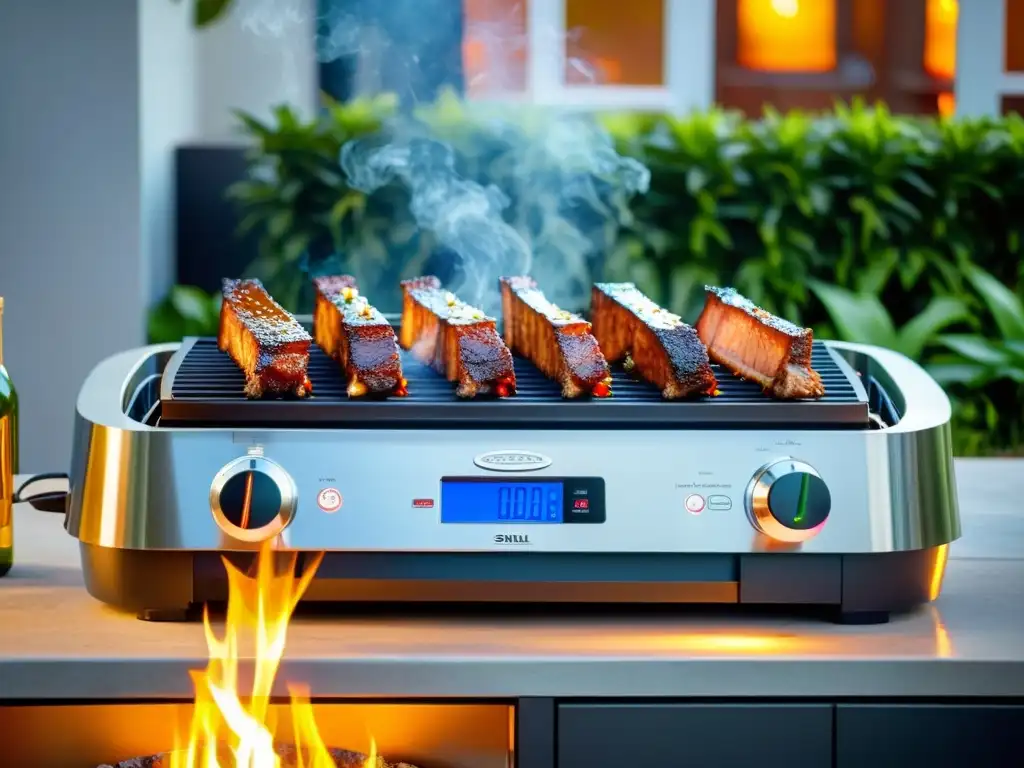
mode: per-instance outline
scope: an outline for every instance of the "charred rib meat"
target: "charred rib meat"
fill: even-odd
[[[314,339],[327,355],[336,360],[345,372],[348,397],[359,397],[367,394],[404,395],[406,383],[403,377],[396,336],[390,322],[359,293],[354,277],[344,275],[315,278]]]
[[[707,347],[711,359],[743,378],[757,382],[767,394],[779,399],[820,398],[825,390],[820,376],[811,366],[813,332],[777,317],[760,308],[731,288],[706,287],[706,302],[696,326],[698,334]]]
[[[516,385],[512,356],[496,329],[496,321],[443,289],[437,277],[425,276],[402,282],[403,305],[399,343],[417,358],[457,385],[456,393],[459,397],[472,398],[479,394],[496,394],[503,397],[514,394]]]
[[[603,397],[611,394],[611,379],[608,365],[591,330],[591,323],[576,315],[560,309],[548,300],[532,278],[526,276],[502,277],[500,284],[502,298],[504,338],[507,345],[516,353],[531,360],[543,374],[559,382],[564,398],[575,398],[585,394]]]
[[[289,395],[304,397],[312,388],[307,375],[311,337],[292,315],[282,308],[269,294],[259,280],[251,279],[240,280],[224,279],[223,284],[223,296],[218,337],[218,347],[230,356],[243,372],[246,380],[244,391],[248,398]]]
[[[600,283],[593,286],[591,314],[595,335],[605,356],[612,362],[622,362],[642,378],[660,389],[664,398],[675,399],[714,393],[717,383],[709,362],[708,353],[694,328],[682,321],[680,317],[665,310],[651,300],[631,283]]]

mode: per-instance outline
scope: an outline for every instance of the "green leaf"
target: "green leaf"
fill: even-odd
[[[171,288],[169,296],[170,305],[174,310],[185,322],[189,321],[203,325],[208,322],[210,314],[210,296],[198,288],[192,286],[176,285]]]
[[[968,361],[991,367],[1004,366],[1008,361],[1008,355],[996,343],[980,336],[960,334],[956,335],[949,334],[938,337],[938,342],[960,355]]]
[[[285,240],[282,246],[280,254],[281,261],[287,264],[292,264],[298,261],[307,251],[311,242],[311,237],[307,234],[298,234],[290,237]]]
[[[812,208],[817,215],[825,215],[831,206],[832,200],[832,193],[825,187],[818,184],[814,184],[809,187],[809,195]]]
[[[920,220],[921,216],[920,211],[912,204],[900,196],[891,187],[882,187],[879,191],[879,197],[884,201],[907,217],[916,220]]]
[[[811,281],[809,287],[825,308],[830,318],[843,340],[847,341],[871,344],[893,349],[897,349],[897,334],[891,318],[877,297],[869,294],[860,294],[817,281]]]
[[[230,7],[232,0],[194,0],[194,14],[193,18],[194,26],[198,28],[203,28],[217,21]]]
[[[939,296],[933,298],[925,308],[901,328],[898,333],[899,351],[912,359],[918,358],[929,343],[933,342],[941,331],[969,316],[969,309],[963,301],[953,297]]]
[[[708,182],[709,178],[706,172],[698,166],[694,166],[687,171],[686,178],[687,191],[692,195],[696,195],[700,191],[704,189]]]
[[[967,271],[967,276],[972,285],[981,296],[992,315],[1004,340],[1024,341],[1024,307],[1016,294],[990,274],[978,267],[972,265]]]
[[[356,215],[362,214],[365,209],[367,199],[364,194],[355,191],[351,191],[338,200],[331,209],[330,214],[330,220],[336,224],[340,224],[350,212]]]
[[[926,369],[939,385],[945,387],[956,384],[965,385],[971,385],[985,378],[988,370],[985,366],[968,362],[959,363],[935,363],[927,365]]]
[[[185,335],[185,321],[175,310],[168,300],[161,302],[151,309],[147,319],[147,334],[149,343],[156,344],[180,341]]]
[[[879,295],[887,284],[899,260],[899,254],[893,247],[876,254],[869,255],[867,267],[855,277],[858,292],[875,295]]]
[[[902,174],[901,178],[922,194],[930,198],[935,196],[935,190],[917,173],[911,171],[907,171]]]
[[[220,295],[212,296],[193,286],[176,285],[172,288],[167,297],[152,308],[147,317],[147,334],[151,343],[159,343],[179,341],[186,336],[208,336],[216,333],[219,319]]]
[[[905,255],[903,259],[898,260],[897,267],[897,271],[899,276],[900,284],[905,291],[908,291],[914,287],[927,265],[928,261],[926,252],[918,248],[912,248]]]

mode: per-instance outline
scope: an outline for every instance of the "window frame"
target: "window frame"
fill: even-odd
[[[977,117],[986,116],[993,117],[1002,115],[1004,98],[1024,96],[1024,71],[1006,72],[1006,20],[1007,12],[1005,0],[961,0],[958,19],[957,42],[957,64],[955,80],[956,114]],[[992,40],[998,40],[999,44],[993,45]]]
[[[524,103],[584,110],[600,110],[605,109],[666,112],[676,114],[712,107],[715,94],[716,0],[665,0],[663,86],[565,85],[566,0],[525,0],[527,45],[525,90],[521,92],[492,92],[471,97],[476,103]]]

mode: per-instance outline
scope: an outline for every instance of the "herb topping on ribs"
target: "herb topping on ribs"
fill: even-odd
[[[779,399],[820,398],[825,392],[821,377],[811,366],[813,332],[775,316],[757,306],[731,288],[710,287],[706,289],[706,302],[696,326],[698,334],[707,347],[711,358],[740,377],[757,382],[767,394]]]
[[[665,399],[679,399],[696,395],[707,395],[715,392],[717,383],[709,362],[708,354],[696,331],[678,316],[663,309],[630,283],[597,283],[592,288],[591,316],[595,335],[605,356],[612,362],[623,362],[627,368],[660,389]]]
[[[514,394],[516,386],[512,355],[497,331],[495,319],[488,317],[480,310],[461,301],[453,294],[442,289],[440,282],[435,276],[425,276],[402,282],[403,306],[399,340],[402,347],[451,381],[457,383],[456,393],[458,397],[471,398],[479,394],[495,394],[502,397]]]
[[[564,398],[575,398],[585,394],[603,397],[611,394],[611,379],[608,365],[591,330],[591,323],[576,315],[561,309],[548,300],[532,278],[526,276],[502,277],[500,284],[502,297],[504,337],[507,345],[516,353],[530,360],[546,376],[559,382]]]
[[[228,354],[245,374],[245,396],[252,398],[289,395],[304,397],[313,388],[307,376],[311,337],[292,315],[282,308],[269,294],[258,279],[235,280],[226,278],[223,282],[223,294],[218,337],[218,347]]]
[[[315,278],[314,338],[317,344],[342,367],[347,381],[347,392],[350,397],[359,397],[367,394],[406,395],[396,335],[389,321],[359,293],[354,276],[342,275]]]

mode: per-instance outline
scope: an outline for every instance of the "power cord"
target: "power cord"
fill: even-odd
[[[47,480],[68,480],[70,476],[66,473],[53,472],[37,474],[27,479],[17,490],[14,495],[14,503],[27,503],[39,511],[65,514],[67,501],[69,494],[67,490],[53,491],[44,491],[26,496],[25,492],[27,488],[36,483]]]

